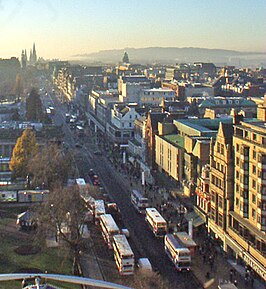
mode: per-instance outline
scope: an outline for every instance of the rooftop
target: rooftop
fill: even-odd
[[[180,148],[184,148],[184,137],[177,134],[173,134],[169,135],[166,135],[162,137],[165,139],[169,142],[175,146]]]

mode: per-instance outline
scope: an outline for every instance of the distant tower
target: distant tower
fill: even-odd
[[[33,58],[32,49],[30,49],[29,63],[32,64],[33,64]]]
[[[22,69],[25,69],[27,64],[27,59],[26,50],[24,50],[26,51],[22,50],[21,59],[21,65]]]
[[[122,63],[129,63],[129,60],[128,53],[125,51],[122,61],[124,62]]]
[[[36,52],[35,43],[33,43],[32,58],[32,60],[34,65],[37,61],[37,56]]]

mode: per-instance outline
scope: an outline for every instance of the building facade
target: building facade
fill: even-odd
[[[234,188],[235,192],[234,197],[234,209],[229,212],[229,222],[227,230],[228,235],[227,250],[242,262],[248,265],[266,281],[266,188],[266,122],[260,122],[254,123],[242,122],[234,127],[234,131],[233,144],[235,148],[235,184]]]

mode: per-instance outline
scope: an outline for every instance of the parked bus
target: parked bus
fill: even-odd
[[[156,237],[163,237],[167,232],[167,223],[166,221],[155,208],[146,208],[146,218],[145,218],[149,226],[153,232]]]
[[[113,218],[111,214],[104,214],[100,216],[100,224],[102,235],[104,239],[104,240],[107,244],[109,249],[113,249],[113,236],[119,234],[120,232],[118,227]]]
[[[102,200],[95,200],[94,210],[94,214],[95,222],[98,222],[101,215],[105,214],[105,208],[104,201]]]
[[[189,271],[191,267],[191,254],[189,249],[184,246],[174,234],[166,234],[164,239],[164,243],[165,251],[168,256],[173,263],[174,263],[175,267],[178,271],[186,270]]]
[[[113,238],[114,260],[115,258],[116,265],[121,275],[132,275],[134,272],[134,255],[125,235],[114,235]]]
[[[131,202],[135,208],[136,208],[139,213],[145,214],[145,209],[148,208],[148,199],[144,197],[140,191],[134,189],[131,193]]]

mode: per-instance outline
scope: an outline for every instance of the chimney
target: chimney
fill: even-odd
[[[241,123],[239,122],[243,121],[243,117],[244,118],[242,114],[235,114],[233,117],[233,124],[236,124],[234,125]]]

